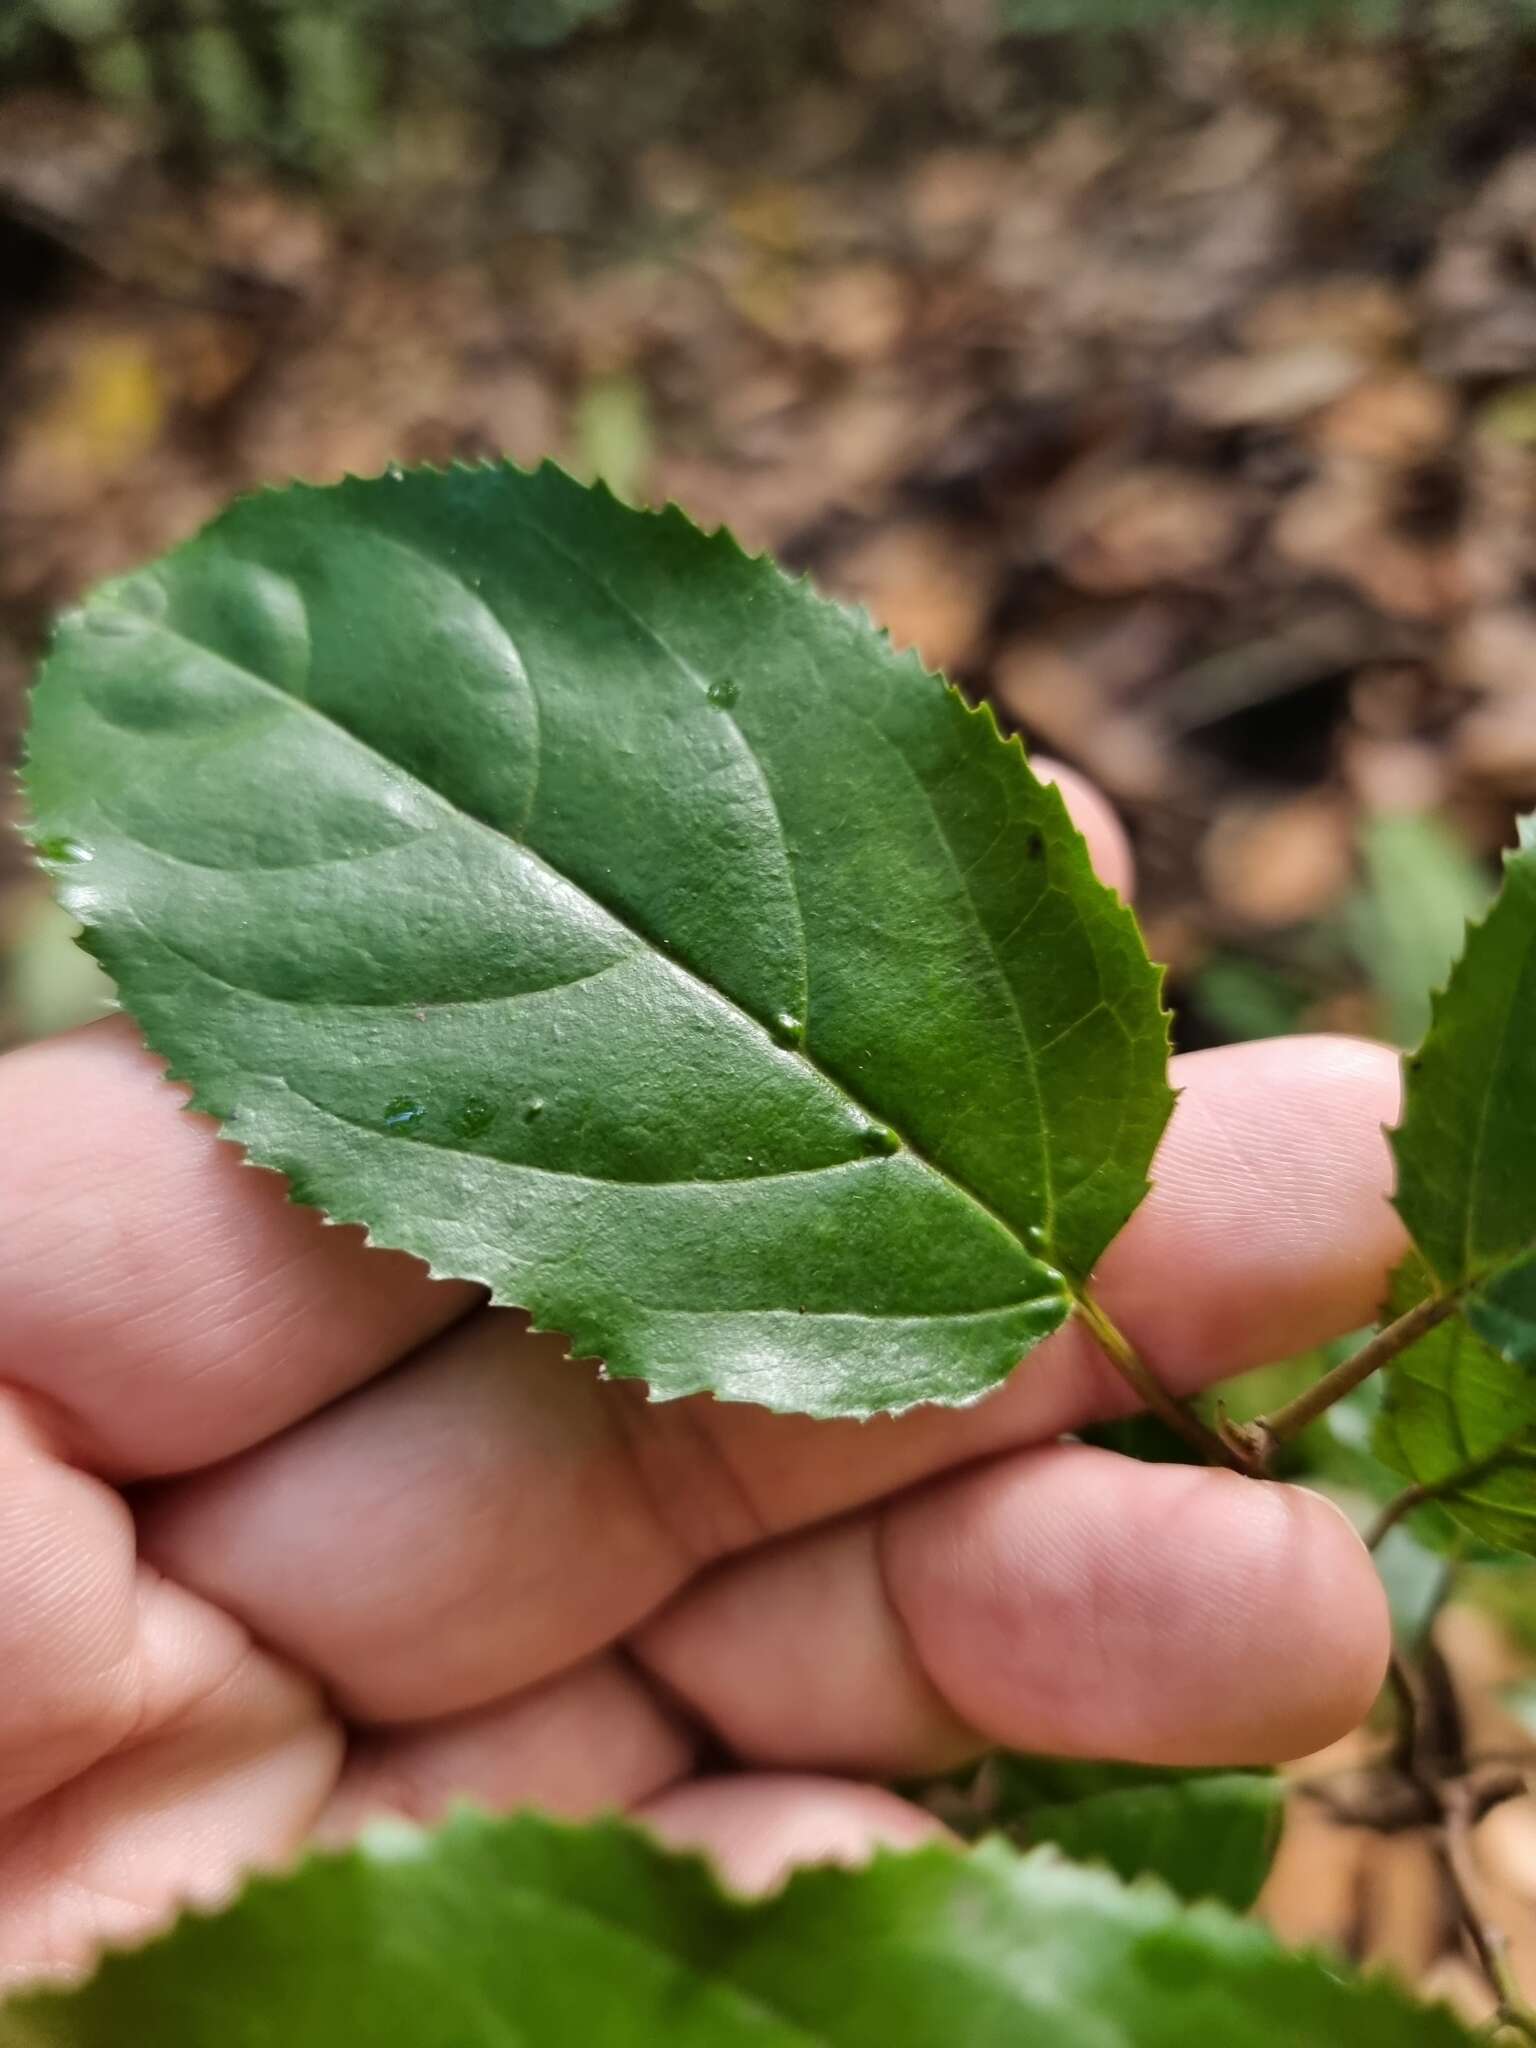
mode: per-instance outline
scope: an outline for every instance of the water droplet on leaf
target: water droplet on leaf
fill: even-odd
[[[495,1106],[487,1100],[479,1097],[468,1097],[462,1107],[456,1121],[456,1133],[463,1138],[472,1139],[483,1134],[494,1120]]]
[[[51,863],[64,864],[89,862],[94,859],[94,851],[82,843],[68,836],[55,836],[38,841],[35,850],[40,860]]]
[[[395,1131],[406,1130],[419,1123],[425,1114],[425,1106],[417,1099],[407,1096],[400,1096],[391,1100],[386,1106],[383,1116],[383,1122],[386,1129]]]
[[[772,1035],[781,1046],[796,1047],[804,1044],[805,1032],[804,1021],[786,1010],[775,1015],[771,1025]]]
[[[524,1113],[525,1120],[532,1121],[543,1115],[546,1106],[542,1098],[536,1097],[530,1099],[525,1108]]]
[[[731,677],[722,677],[709,686],[707,692],[708,701],[718,708],[727,710],[733,707],[739,699],[739,686]]]
[[[864,1151],[873,1156],[890,1156],[900,1149],[900,1139],[895,1131],[885,1126],[872,1124],[865,1127],[861,1134],[860,1142]]]

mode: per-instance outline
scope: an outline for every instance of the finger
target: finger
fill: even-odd
[[[882,1847],[900,1851],[950,1837],[934,1816],[880,1788],[824,1778],[751,1774],[694,1781],[666,1792],[643,1807],[637,1816],[670,1847],[706,1852],[727,1886],[747,1896],[776,1890],[796,1867],[815,1864],[860,1865]]]
[[[211,1122],[183,1112],[183,1091],[166,1083],[125,1022],[117,1019],[0,1058],[0,1128],[6,1132],[6,1171],[0,1179],[0,1380],[44,1396],[67,1428],[73,1457],[112,1477],[180,1470],[240,1450],[362,1380],[459,1315],[477,1298],[472,1289],[433,1282],[412,1258],[370,1250],[356,1229],[325,1227],[318,1213],[289,1204],[281,1177],[245,1167],[236,1148],[217,1142]]]
[[[155,1492],[140,1505],[140,1548],[169,1577],[196,1588],[323,1679],[352,1721],[394,1723],[473,1710],[543,1681],[603,1647],[690,1576],[694,1561],[659,1520],[628,1453],[617,1409],[591,1369],[571,1364],[557,1344],[528,1341],[519,1319],[501,1313],[470,1322],[392,1373],[241,1459]]]
[[[487,1314],[274,1443],[157,1493],[145,1503],[140,1529],[147,1556],[324,1678],[354,1718],[393,1721],[468,1710],[540,1681],[608,1644],[677,1591],[704,1561],[861,1504],[971,1458],[1053,1437],[1125,1402],[1119,1383],[1076,1330],[1050,1341],[997,1397],[966,1411],[931,1410],[868,1425],[813,1424],[710,1401],[647,1406],[635,1390],[607,1386],[505,1314]],[[1182,1389],[1323,1340],[1370,1317],[1398,1244],[1381,1123],[1396,1082],[1390,1055],[1342,1041],[1292,1040],[1201,1055],[1179,1064],[1183,1090],[1156,1191],[1104,1268],[1104,1296],[1166,1381]],[[430,1644],[430,1655],[401,1657],[407,1642]]]
[[[1348,1521],[1321,1496],[1204,1469],[1146,1465],[1075,1445],[1009,1455],[862,1514],[719,1567],[631,1638],[633,1654],[745,1763],[896,1776],[943,1771],[992,1745],[1163,1765],[1256,1764],[1311,1752],[1355,1728],[1379,1692],[1390,1642],[1384,1595],[1368,1556]]]
[[[107,1476],[129,1480],[193,1469],[258,1443],[370,1377],[466,1312],[477,1291],[431,1280],[418,1261],[368,1248],[360,1230],[324,1226],[318,1213],[289,1204],[281,1176],[245,1167],[236,1148],[216,1141],[212,1122],[183,1112],[184,1091],[167,1084],[126,1021],[112,1021],[0,1058],[0,1128],[6,1132],[7,1170],[0,1188],[0,1379],[46,1397],[69,1427],[72,1456]],[[1126,843],[1107,805],[1072,771],[1057,771],[1067,803],[1109,879],[1125,884]]]
[[[211,1910],[227,1901],[254,1869],[282,1865],[299,1849],[336,1778],[341,1732],[326,1720],[307,1686],[247,1649],[207,1692],[190,1691],[158,1735],[146,1736],[16,1819],[0,1842],[0,1984],[80,1970],[108,1947],[140,1941],[186,1905]]]
[[[1078,830],[1083,834],[1095,869],[1100,879],[1129,902],[1133,896],[1135,879],[1134,861],[1130,844],[1116,811],[1100,791],[1077,771],[1043,756],[1033,756],[1030,763],[1038,780],[1056,785]]]
[[[250,1864],[285,1855],[300,1843],[336,1780],[342,1739],[313,1686],[255,1650],[238,1625],[136,1565],[130,1517],[107,1487],[59,1464],[36,1418],[13,1396],[0,1400],[0,1881],[0,1981],[79,1967],[104,1940],[127,1940],[157,1923],[180,1899],[220,1897]]]
[[[142,1684],[133,1530],[126,1507],[108,1488],[56,1462],[39,1421],[14,1396],[0,1398],[0,1667],[6,1674],[0,1693],[0,1817],[14,1813],[105,1756],[128,1736],[139,1715]]]
[[[920,1659],[899,1609],[884,1583],[885,1528],[879,1511],[865,1511],[719,1565],[631,1635],[626,1648],[674,1700],[742,1764],[772,1769],[814,1769],[888,1778],[949,1771],[987,1746],[977,1729],[951,1706]]]
[[[470,1714],[404,1729],[383,1729],[355,1740],[335,1796],[317,1830],[323,1841],[347,1841],[370,1819],[387,1812],[429,1825],[466,1798],[489,1812],[508,1811],[527,1805],[575,1820],[603,1811],[626,1810],[685,1778],[695,1762],[695,1739],[623,1659],[610,1654],[590,1660],[540,1687]]]

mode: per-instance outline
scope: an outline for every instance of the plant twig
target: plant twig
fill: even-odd
[[[1486,1917],[1471,1838],[1478,1824],[1495,1807],[1523,1794],[1527,1787],[1521,1773],[1476,1774],[1466,1771],[1459,1702],[1449,1674],[1436,1658],[1432,1663],[1428,1719],[1414,1674],[1400,1651],[1393,1651],[1387,1679],[1397,1704],[1398,1722],[1391,1760],[1392,1769],[1419,1797],[1432,1848],[1476,1961],[1496,2000],[1494,2031],[1510,2031],[1536,2045],[1536,2013],[1528,2006],[1509,1966],[1506,1937]],[[1435,1728],[1432,1723],[1449,1717],[1450,1728]],[[1436,1690],[1445,1697],[1436,1705]]]
[[[1394,1527],[1414,1511],[1488,1475],[1509,1457],[1509,1447],[1505,1446],[1485,1457],[1458,1469],[1439,1480],[1410,1486],[1393,1498],[1381,1512],[1366,1537],[1367,1547],[1374,1552]]]
[[[1517,2033],[1522,2039],[1536,2044],[1536,2014],[1527,2003],[1509,1964],[1507,1937],[1487,1920],[1480,1904],[1481,1887],[1472,1846],[1473,1830],[1484,1815],[1505,1798],[1518,1796],[1524,1788],[1518,1780],[1480,1789],[1469,1779],[1445,1787],[1443,1801],[1443,1822],[1435,1832],[1435,1847],[1476,1960],[1497,2001],[1496,2027]]]
[[[1225,1441],[1194,1412],[1167,1391],[1133,1345],[1091,1295],[1085,1293],[1078,1297],[1077,1310],[1084,1324],[1117,1371],[1141,1401],[1154,1414],[1193,1447],[1207,1463],[1222,1465],[1238,1471],[1252,1471],[1237,1449]]]
[[[1248,1426],[1254,1437],[1273,1446],[1290,1440],[1380,1369],[1455,1312],[1460,1305],[1461,1289],[1423,1300],[1380,1331],[1357,1352],[1317,1380],[1293,1400]]]
[[[1439,1802],[1433,1787],[1422,1777],[1419,1767],[1419,1716],[1417,1691],[1412,1674],[1400,1650],[1393,1648],[1386,1678],[1397,1708],[1397,1725],[1391,1759],[1393,1768],[1430,1799],[1432,1811],[1437,1811]]]

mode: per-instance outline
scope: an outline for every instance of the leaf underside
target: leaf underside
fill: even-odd
[[[491,1293],[664,1398],[702,1390],[819,1415],[975,1399],[1068,1315],[1076,1289],[1139,1201],[1170,1103],[1158,983],[1129,912],[1097,882],[1056,792],[1034,780],[1018,744],[856,616],[680,515],[639,513],[547,466],[425,472],[257,495],[157,566],[107,586],[63,622],[34,700],[27,780],[37,851],[152,1046],[253,1161],[286,1173],[296,1197]]]
[[[1052,1843],[1075,1861],[1103,1863],[1126,1881],[1150,1874],[1186,1900],[1212,1899],[1242,1913],[1256,1902],[1278,1849],[1285,1804],[1285,1783],[1273,1772],[1203,1769],[1161,1769],[1120,1764],[1088,1763],[1007,1753],[993,1757],[985,1767],[993,1790],[989,1809],[995,1821],[1031,1844]]]
[[[968,1853],[940,1847],[880,1857],[864,1871],[802,1870],[779,1895],[753,1905],[725,1896],[698,1860],[669,1854],[617,1821],[577,1830],[531,1816],[496,1823],[463,1816],[434,1837],[392,1832],[345,1856],[312,1861],[287,1880],[260,1880],[222,1918],[191,1918],[141,1953],[110,1958],[83,1991],[22,1998],[0,2009],[0,2048],[335,2048],[632,2048],[663,2041],[681,2048],[1015,2048],[1038,2041],[1054,2048],[1183,2048],[1197,2039],[1237,2048],[1466,2048],[1471,2038],[1445,2009],[1418,2007],[1388,1982],[1349,1980],[1217,1907],[1183,1908],[1159,1885],[1129,1887],[1042,1850],[1022,1859],[998,1841]]]

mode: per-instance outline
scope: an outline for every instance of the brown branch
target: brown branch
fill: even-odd
[[[1363,1347],[1271,1415],[1248,1425],[1254,1436],[1272,1446],[1290,1440],[1375,1373],[1456,1311],[1460,1304],[1461,1289],[1425,1299],[1377,1333]]]
[[[1536,2014],[1528,2005],[1509,1965],[1507,1937],[1489,1921],[1481,1904],[1481,1888],[1472,1839],[1477,1823],[1496,1805],[1523,1792],[1523,1781],[1514,1778],[1478,1786],[1476,1780],[1463,1780],[1444,1788],[1442,1824],[1432,1834],[1436,1853],[1476,1960],[1497,2001],[1496,2028],[1511,2030],[1525,2040],[1536,2044]]]

